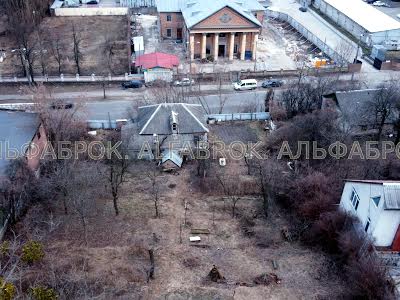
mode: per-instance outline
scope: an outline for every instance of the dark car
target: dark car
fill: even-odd
[[[307,12],[307,7],[303,7],[303,6],[298,9],[303,12]]]
[[[70,109],[74,107],[73,103],[66,102],[62,101],[56,101],[54,102],[50,105],[51,110],[52,109]]]
[[[122,83],[122,87],[125,89],[130,88],[141,88],[143,86],[142,82],[134,80],[131,81]]]
[[[98,4],[98,1],[94,0],[90,1],[89,0],[86,4],[90,5],[94,5]]]
[[[262,87],[265,88],[277,87],[281,87],[284,83],[282,80],[274,79],[271,79],[267,80],[262,83]]]

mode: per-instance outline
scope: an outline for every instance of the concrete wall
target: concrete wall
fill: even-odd
[[[56,8],[54,11],[55,16],[100,16],[123,15],[128,15],[129,8],[125,7],[93,7],[87,8],[89,7],[83,7],[75,8],[68,7],[64,8]]]
[[[378,184],[346,182],[341,198],[340,207],[346,211],[358,217],[363,227],[365,227],[368,217],[371,220],[368,232],[375,241],[374,244],[377,246],[382,246],[387,247],[391,246],[394,236],[399,225],[400,215],[400,211],[389,211],[383,209],[384,202],[383,193],[383,185]],[[357,210],[355,210],[350,200],[353,188],[358,195],[360,200]],[[371,197],[375,197],[376,196],[380,196],[382,197],[378,206],[376,206]]]

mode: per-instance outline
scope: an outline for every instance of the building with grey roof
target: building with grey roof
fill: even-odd
[[[384,180],[346,180],[340,203],[340,208],[357,217],[361,223],[362,229],[373,239],[375,246],[386,247],[395,251],[400,251],[400,181]]]
[[[340,116],[341,124],[344,130],[355,134],[376,132],[376,120],[378,112],[376,110],[377,103],[379,103],[379,97],[384,96],[381,89],[365,89],[363,90],[340,91],[327,95],[323,96],[323,108],[327,109],[328,108],[336,110]],[[395,120],[396,110],[394,105],[390,110],[388,117],[386,119],[385,125],[391,127],[391,126]]]
[[[39,114],[26,112],[14,111],[0,111],[0,177],[4,177],[8,175],[8,170],[13,160],[21,157],[25,157],[29,168],[33,171],[37,170],[39,166],[40,155],[47,142],[46,135],[40,119]]]
[[[139,107],[138,111],[138,115],[135,121],[122,127],[122,139],[132,157],[142,159],[156,159],[167,158],[175,163],[180,161],[175,158],[179,157],[192,156],[200,141],[207,141],[207,134],[209,131],[206,125],[206,118],[202,106],[197,104],[177,103],[162,103],[164,104],[151,105]],[[182,162],[175,164],[180,166]]]
[[[157,0],[157,9],[159,14],[160,32],[162,38],[167,39],[171,39],[182,40],[186,46],[192,60],[197,58],[204,59],[211,56],[215,61],[220,57],[227,57],[232,61],[235,57],[242,60],[249,59],[255,59],[257,42],[264,18],[264,12],[265,8],[256,0]]]

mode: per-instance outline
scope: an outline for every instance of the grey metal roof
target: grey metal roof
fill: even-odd
[[[164,103],[162,104],[145,106],[143,107],[139,107],[138,118],[138,126],[140,130],[139,134],[144,135],[151,135],[155,134],[160,135],[167,135],[172,134],[171,123],[170,123],[172,112],[175,112],[179,121],[178,130],[178,134],[182,134],[203,133],[208,132],[205,121],[206,119],[201,105],[181,103]]]
[[[400,182],[398,183],[384,183],[383,185],[384,201],[384,209],[391,210],[400,210]]]
[[[181,167],[183,162],[183,158],[181,157],[177,151],[167,149],[162,152],[162,163],[164,163],[169,160],[179,167]]]
[[[156,4],[158,12],[179,12],[181,11],[181,7],[184,2],[186,2],[186,0],[156,0]]]
[[[257,10],[265,10],[257,0],[236,0],[189,0],[182,6],[181,10],[187,27],[190,28],[202,21],[208,17],[214,14],[225,7],[228,7],[235,11],[252,22],[259,26],[262,26],[258,19],[253,15],[252,11]],[[259,8],[256,8],[258,4]]]
[[[17,149],[22,157],[25,153],[21,151],[26,151],[26,147],[32,140],[35,135],[40,124],[39,114],[33,113],[14,111],[0,111],[0,144],[1,148],[0,151],[1,155],[0,160],[0,176],[5,176],[8,168],[12,160],[8,157],[7,153],[8,149]]]
[[[254,23],[259,26],[263,26],[253,14],[252,11],[260,11],[265,9],[259,2],[258,0],[157,0],[156,3],[158,12],[182,12],[187,27],[190,28],[196,24],[217,12],[225,7],[229,7]]]
[[[340,92],[336,92],[335,95],[338,106],[344,120],[351,126],[357,126],[370,125],[375,122],[375,115],[372,109],[372,103],[380,90],[381,89],[367,89],[363,90],[356,90]],[[394,117],[392,111],[392,115],[387,118],[387,122],[390,123]]]

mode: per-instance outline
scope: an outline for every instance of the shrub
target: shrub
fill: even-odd
[[[31,289],[31,294],[34,300],[54,300],[58,299],[58,297],[56,293],[52,288],[48,288],[40,286],[32,288]]]
[[[0,254],[2,257],[8,255],[10,248],[9,250],[10,246],[10,245],[8,241],[5,241],[0,244]]]
[[[42,244],[40,242],[36,241],[29,241],[23,246],[22,251],[22,255],[21,259],[25,262],[30,264],[39,261],[44,257],[44,253]]]
[[[331,212],[323,213],[317,221],[313,223],[309,231],[305,233],[303,237],[307,242],[313,245],[317,244],[318,245],[322,246],[324,250],[330,253],[334,254],[338,254],[339,252],[338,240],[341,233],[344,229],[351,226],[353,219],[352,217],[345,213],[340,211],[333,211]]]
[[[4,282],[4,280],[1,276],[0,278],[0,286],[2,286],[2,288],[0,288],[0,299],[3,300],[10,300],[14,298],[16,290],[15,285],[9,282]]]
[[[392,282],[388,280],[388,276],[385,268],[381,267],[378,259],[368,256],[358,260],[354,259],[349,261],[345,268],[349,284],[351,287],[350,292],[353,300],[354,299],[383,300],[395,299],[394,292],[394,286]]]

